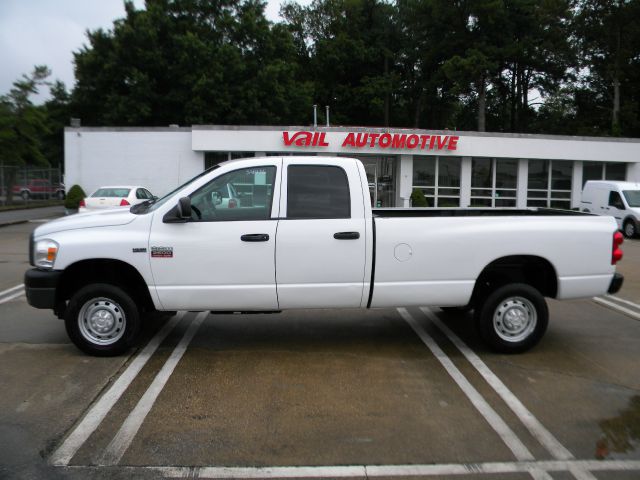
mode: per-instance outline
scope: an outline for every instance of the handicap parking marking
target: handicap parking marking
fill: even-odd
[[[137,404],[131,412],[107,447],[98,463],[103,466],[117,465],[128,449],[154,404],[186,350],[204,320],[210,313],[201,311],[191,323],[182,338]]]
[[[180,312],[167,322],[164,326],[149,342],[112,385],[86,414],[80,422],[53,453],[49,459],[49,463],[58,466],[66,466],[77,452],[105,418],[113,407],[149,360],[163,341],[176,326],[184,316],[185,312]]]

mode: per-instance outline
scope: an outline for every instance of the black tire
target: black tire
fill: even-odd
[[[123,353],[136,343],[140,329],[141,323],[138,309],[131,297],[120,288],[110,284],[95,283],[86,286],[77,291],[71,298],[65,313],[65,325],[67,333],[74,344],[85,353],[95,356],[116,356]]]
[[[491,349],[503,353],[519,353],[530,349],[538,343],[546,331],[549,317],[547,305],[544,298],[538,290],[526,284],[515,283],[500,287],[490,294],[476,311],[476,321],[481,337]]]
[[[625,221],[624,225],[623,226],[623,233],[626,238],[633,238],[637,236],[637,229],[636,225],[634,221],[629,219],[629,220]]]

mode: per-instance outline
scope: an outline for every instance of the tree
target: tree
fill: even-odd
[[[31,97],[37,93],[40,86],[47,84],[46,80],[51,71],[45,66],[35,66],[33,72],[29,75],[23,75],[21,79],[15,81],[9,93],[0,97],[0,160],[4,166],[15,167],[27,165],[47,165],[47,161],[42,152],[41,136],[49,131],[46,119],[46,111],[41,107],[35,106],[31,101]],[[12,197],[12,190],[16,177],[16,168],[8,168],[5,180],[7,203],[11,203]]]
[[[292,36],[286,28],[269,23],[264,16],[264,3],[258,0],[146,0],[146,10],[136,10],[132,3],[125,2],[126,17],[113,23],[113,30],[88,32],[89,44],[74,54],[77,85],[72,94],[72,111],[90,125],[157,125],[205,123],[231,124],[238,123],[265,123],[300,122],[311,104],[311,88],[301,77],[296,60],[297,52]]]
[[[628,123],[637,125],[638,111],[638,57],[640,53],[640,3],[636,0],[584,0],[579,3],[576,25],[581,53],[583,58],[583,69],[588,70],[585,87],[598,91],[609,104],[603,106],[610,116],[610,134],[619,135],[627,130],[623,120],[623,104],[630,106],[635,103],[635,111],[631,115],[636,120],[628,119]]]

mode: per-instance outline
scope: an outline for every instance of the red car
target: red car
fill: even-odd
[[[64,185],[58,184],[52,184],[48,179],[33,179],[22,185],[14,185],[12,191],[14,195],[19,195],[23,200],[27,200],[31,198],[52,198],[65,199],[65,192]]]

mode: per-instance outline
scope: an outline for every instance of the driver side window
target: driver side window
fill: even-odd
[[[217,221],[266,220],[270,218],[272,205],[274,181],[277,167],[271,166],[261,166],[242,169],[227,173],[211,181],[199,189],[190,196],[192,208],[192,221],[212,222]]]
[[[611,193],[610,191],[609,201],[609,205],[621,210],[624,210],[625,208],[624,204],[620,195],[618,192],[612,191]]]

